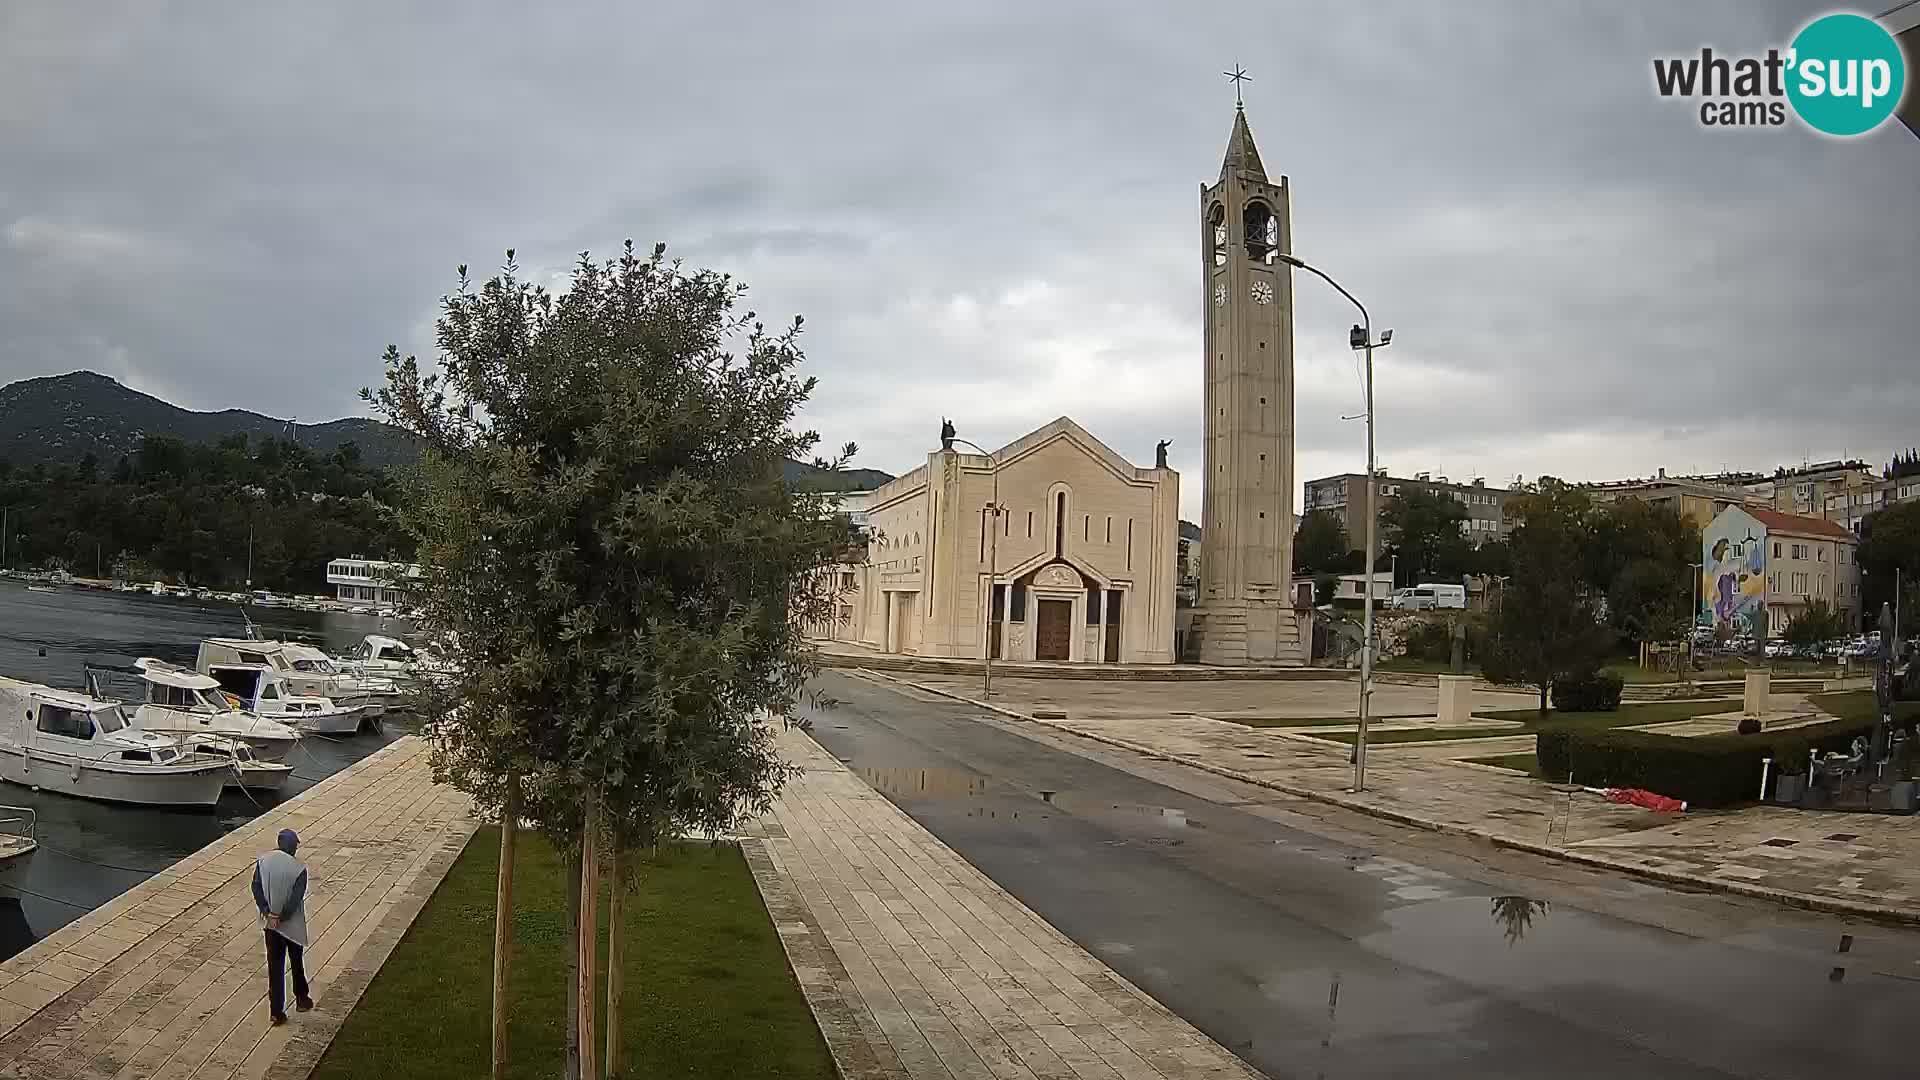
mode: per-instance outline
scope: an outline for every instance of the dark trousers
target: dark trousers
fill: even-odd
[[[283,958],[290,962],[294,994],[297,1001],[305,1001],[309,996],[309,986],[303,967],[303,947],[289,941],[273,930],[265,930],[266,938],[270,1012],[273,1017],[285,1017],[284,974]]]

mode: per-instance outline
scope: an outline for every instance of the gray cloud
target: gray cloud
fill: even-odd
[[[1296,251],[1343,279],[1397,335],[1378,367],[1382,463],[1403,471],[1598,478],[1669,468],[1759,467],[1846,452],[1874,457],[1916,441],[1920,142],[1898,127],[1843,144],[1799,130],[1705,132],[1687,106],[1654,97],[1650,57],[1783,43],[1819,4],[1455,5],[1248,4],[1197,18],[1166,6],[1002,3],[917,12],[911,5],[723,5],[661,13],[616,3],[543,9],[484,3],[410,14],[391,5],[0,6],[0,379],[91,367],[195,408],[244,407],[314,419],[352,413],[387,341],[422,350],[454,264],[493,267],[511,245],[527,267],[561,273],[578,249],[609,253],[626,236],[742,277],[769,319],[803,311],[820,391],[806,418],[829,442],[861,441],[863,464],[904,471],[928,449],[943,413],[988,445],[1066,412],[1137,461],[1170,436],[1175,466],[1198,478],[1200,305],[1195,188],[1216,173],[1232,112],[1218,69],[1240,60],[1255,72],[1247,109],[1268,170],[1291,176]],[[1358,390],[1343,300],[1306,278],[1297,283],[1298,466],[1303,478],[1358,467]]]

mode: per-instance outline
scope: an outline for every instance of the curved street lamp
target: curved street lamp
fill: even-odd
[[[993,514],[989,523],[989,578],[985,616],[982,623],[983,643],[983,699],[991,700],[991,664],[994,648],[993,629],[998,613],[995,609],[994,591],[997,586],[997,538],[999,534],[999,519],[1005,510],[999,503],[997,491],[997,464],[992,453],[970,440],[954,436],[951,441],[966,445],[987,459],[992,487],[991,501],[984,507]]]
[[[1353,758],[1353,791],[1364,791],[1372,677],[1372,658],[1375,642],[1373,619],[1377,533],[1373,348],[1387,346],[1392,340],[1392,330],[1385,330],[1376,342],[1372,336],[1370,316],[1362,303],[1330,276],[1317,268],[1289,254],[1276,253],[1276,259],[1294,268],[1308,272],[1322,279],[1355,306],[1362,316],[1362,323],[1351,327],[1350,347],[1365,352],[1366,480],[1365,514],[1366,518],[1361,682],[1357,732]]]

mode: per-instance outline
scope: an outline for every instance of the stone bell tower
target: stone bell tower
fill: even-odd
[[[1242,108],[1238,107],[1218,180],[1200,189],[1200,269],[1205,316],[1204,471],[1200,581],[1194,630],[1199,661],[1212,665],[1303,664],[1306,658],[1289,592],[1293,542],[1294,436],[1293,299],[1291,268],[1277,257],[1291,252],[1287,179],[1268,180]]]

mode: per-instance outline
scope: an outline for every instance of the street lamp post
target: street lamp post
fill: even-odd
[[[1351,327],[1350,347],[1365,352],[1366,477],[1366,513],[1362,663],[1358,721],[1353,760],[1353,791],[1364,791],[1374,646],[1374,577],[1377,554],[1377,528],[1373,349],[1389,345],[1393,330],[1385,330],[1377,341],[1373,337],[1369,312],[1360,301],[1323,271],[1288,254],[1278,254],[1276,258],[1292,267],[1319,277],[1352,303],[1362,316],[1362,323]]]
[[[991,500],[986,508],[992,512],[987,524],[989,531],[989,579],[986,600],[986,616],[983,622],[983,699],[991,700],[991,664],[994,648],[993,631],[998,613],[995,609],[995,590],[997,586],[997,539],[1000,529],[999,520],[1005,509],[999,505],[997,490],[997,466],[993,454],[972,441],[955,436],[952,441],[964,444],[979,453],[987,459],[992,487]]]

